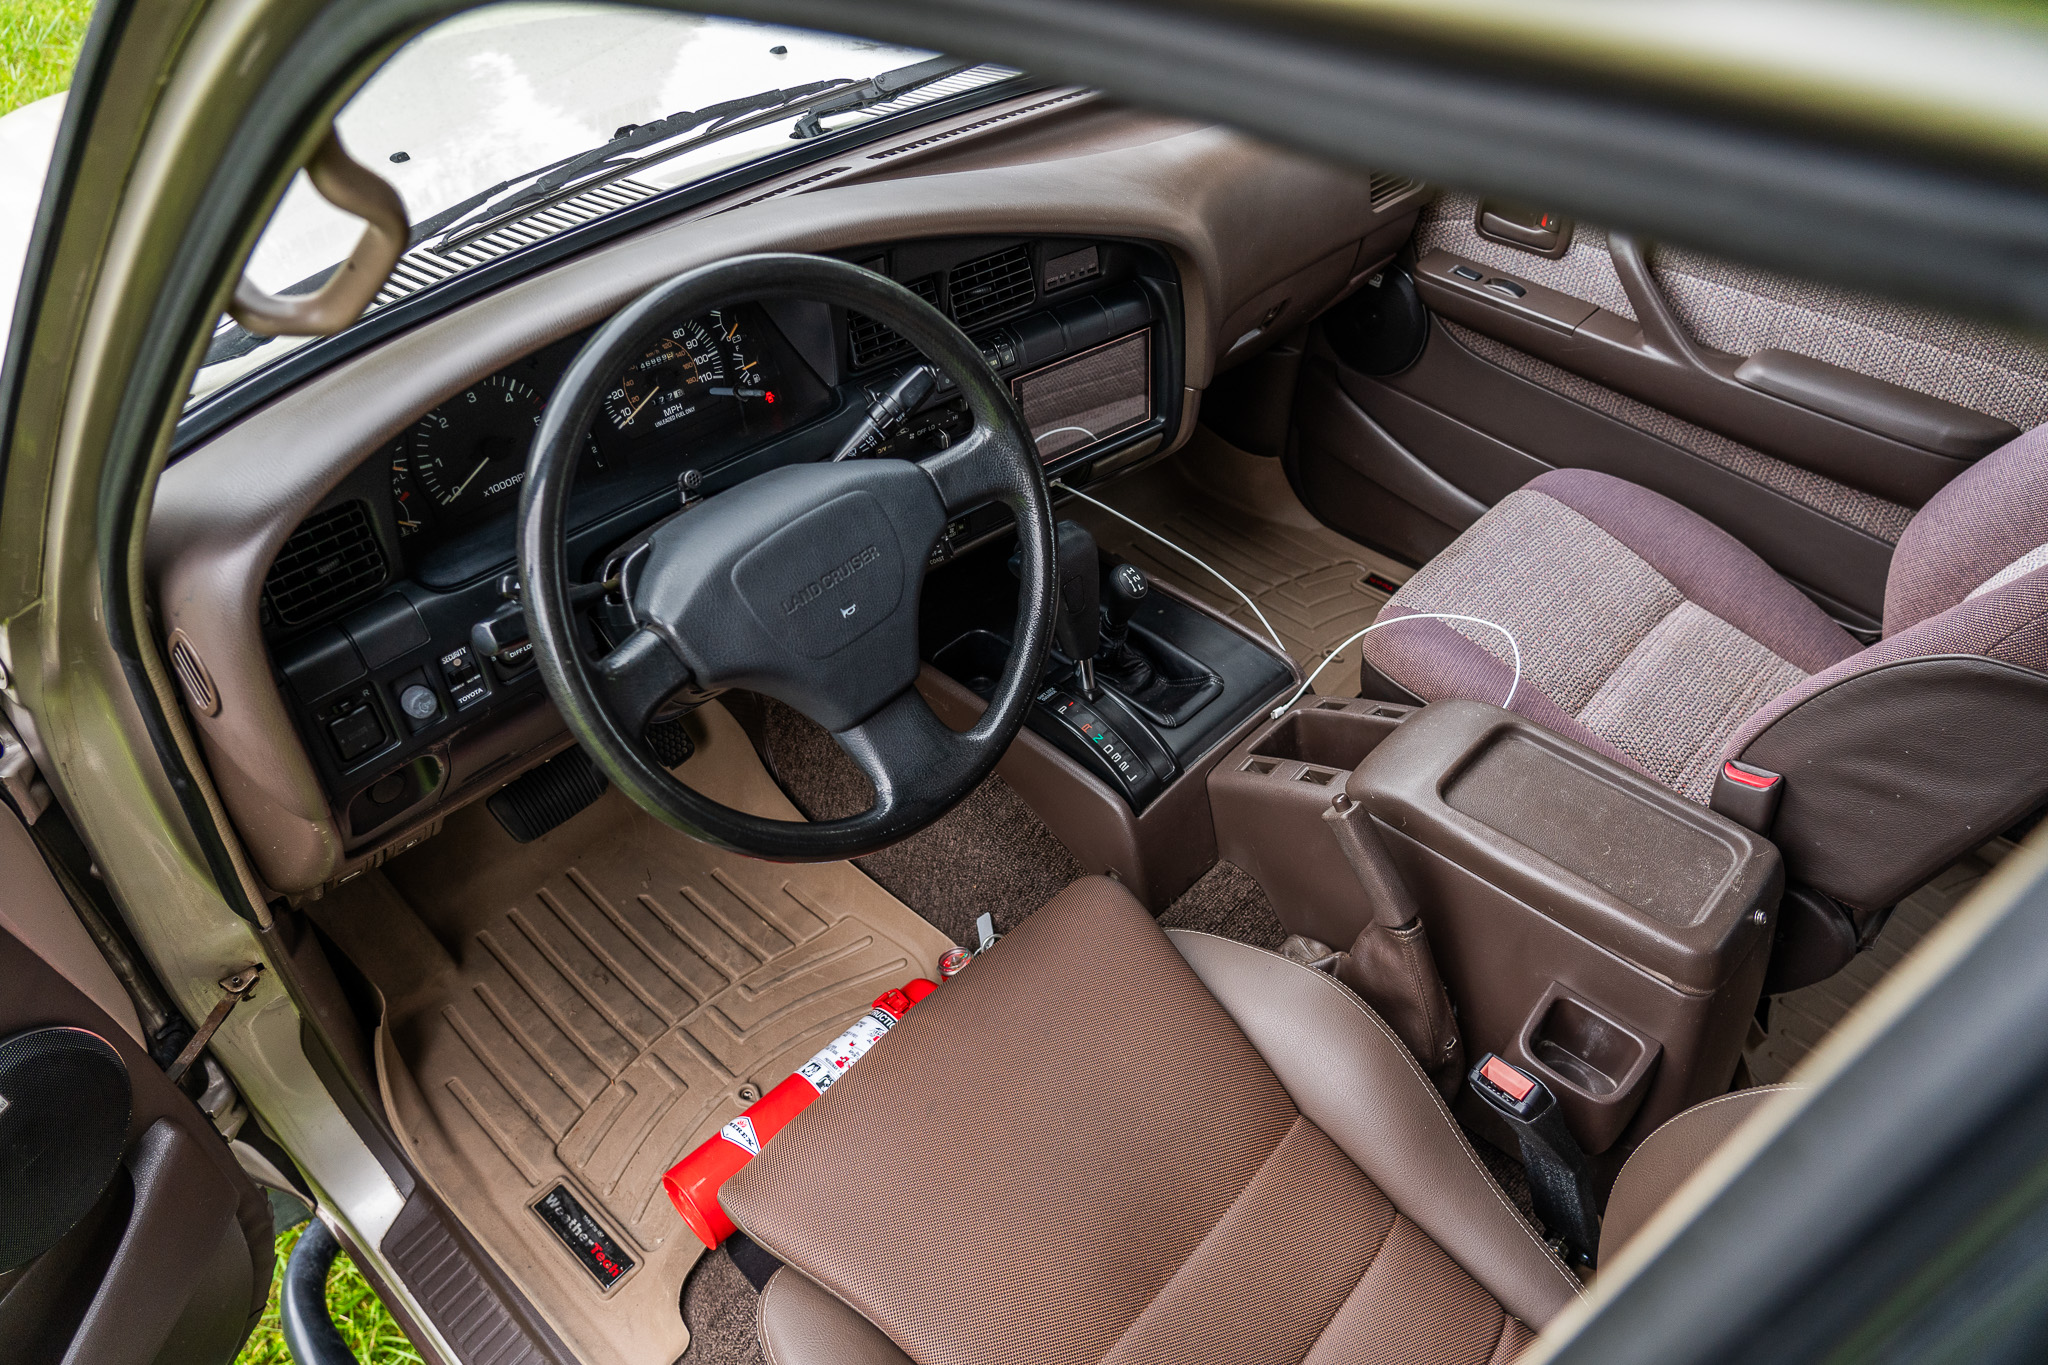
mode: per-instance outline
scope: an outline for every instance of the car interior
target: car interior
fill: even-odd
[[[2048,787],[2048,344],[1994,324],[1758,268],[1390,171],[1344,167],[1079,87],[999,81],[836,156],[646,217],[398,327],[372,324],[483,262],[412,246],[348,349],[311,349],[189,405],[147,517],[147,594],[201,759],[260,888],[302,915],[300,1001],[340,1045],[308,1054],[406,1200],[372,1249],[458,1358],[518,1361],[1510,1361],[1582,1296],[1688,1179],[2027,835]],[[716,1194],[737,1233],[715,1250],[686,1226],[663,1181],[893,989],[942,982]],[[576,218],[553,205],[491,231],[538,241]]]

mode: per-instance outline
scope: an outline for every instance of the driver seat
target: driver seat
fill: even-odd
[[[739,1228],[783,1262],[760,1300],[760,1335],[775,1365],[982,1365],[1159,1361],[1289,1365],[1347,1361],[1508,1362],[1579,1292],[1579,1282],[1511,1206],[1399,1039],[1332,977],[1229,939],[1161,928],[1120,884],[1092,877],[1075,883],[906,1017],[888,1039],[726,1185],[721,1200]]]

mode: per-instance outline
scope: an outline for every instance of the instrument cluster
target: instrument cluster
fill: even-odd
[[[601,487],[630,495],[664,486],[685,466],[705,468],[814,417],[830,405],[830,393],[758,307],[743,304],[676,322],[626,367],[607,391],[589,434],[576,482],[579,497]],[[477,382],[420,418],[389,447],[390,485],[399,537],[408,552],[516,508],[531,445],[554,386],[589,334],[584,332]]]

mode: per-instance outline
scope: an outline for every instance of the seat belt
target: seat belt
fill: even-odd
[[[1599,1204],[1587,1157],[1567,1127],[1553,1093],[1539,1080],[1489,1051],[1472,1069],[1468,1077],[1471,1089],[1510,1125],[1517,1137],[1537,1216],[1551,1238],[1562,1244],[1563,1250],[1588,1268],[1594,1265],[1599,1241]]]

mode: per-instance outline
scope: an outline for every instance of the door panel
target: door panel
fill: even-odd
[[[1893,543],[1909,512],[1744,448],[1469,331],[1438,321],[1421,360],[1391,382],[1345,372],[1331,359],[1312,366],[1304,379],[1297,459],[1304,495],[1327,483],[1319,468],[1338,463],[1377,483],[1377,471],[1362,467],[1372,449],[1357,442],[1324,442],[1320,435],[1342,425],[1309,409],[1348,407],[1379,426],[1403,451],[1412,452],[1480,504],[1491,505],[1549,467],[1591,468],[1650,487],[1723,526],[1844,622],[1863,630],[1877,627]],[[1351,510],[1336,501],[1318,499],[1310,505],[1346,533],[1376,544],[1378,528],[1366,519],[1346,524]],[[1381,546],[1418,561],[1446,545],[1461,526],[1445,526],[1436,545]]]
[[[1663,492],[1722,525],[1850,625],[1867,631],[1879,621],[1890,552],[1917,506],[1979,456],[2048,415],[2048,350],[2022,337],[1976,324],[1669,249],[1644,254],[1628,239],[1578,224],[1560,249],[1542,253],[1480,234],[1472,197],[1445,194],[1422,215],[1414,242],[1416,288],[1435,316],[1421,359],[1401,373],[1376,379],[1347,368],[1328,345],[1312,347],[1297,399],[1294,476],[1310,506],[1334,526],[1414,560],[1425,558],[1462,527],[1444,501],[1402,494],[1419,464],[1457,492],[1488,506],[1546,467],[1595,467]]]
[[[265,1304],[273,1262],[271,1210],[267,1197],[242,1171],[225,1142],[198,1108],[165,1078],[130,1031],[69,978],[95,978],[104,961],[66,960],[62,970],[13,931],[34,922],[38,941],[50,944],[51,905],[66,902],[10,809],[0,810],[0,861],[7,873],[0,895],[0,1041],[48,1028],[85,1029],[112,1047],[127,1069],[132,1092],[122,1160],[94,1207],[39,1256],[0,1278],[0,1356],[27,1365],[69,1358],[107,1365],[148,1365],[161,1361],[207,1365],[229,1361]],[[10,1105],[63,1105],[66,1097],[28,1088],[6,1096]]]

